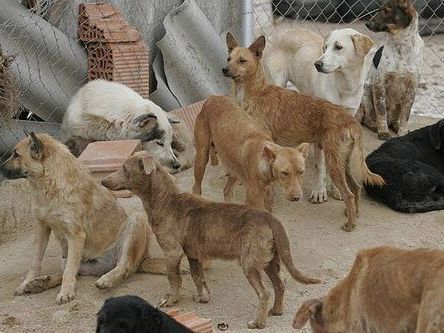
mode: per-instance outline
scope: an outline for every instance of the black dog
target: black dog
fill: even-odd
[[[366,158],[366,163],[371,171],[382,176],[386,182],[387,186],[379,187],[365,186],[368,194],[373,198],[384,203],[394,210],[407,213],[424,212],[444,209],[444,119],[435,124],[421,128],[401,137],[391,139],[383,144]]]
[[[161,311],[155,308],[138,296],[123,296],[108,298],[98,313],[96,333],[192,333],[192,331]]]

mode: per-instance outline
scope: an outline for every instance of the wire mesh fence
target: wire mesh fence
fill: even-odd
[[[385,2],[385,0],[255,0],[255,29],[256,35],[263,34],[268,38],[269,43],[273,43],[271,36],[281,30],[298,26],[309,28],[325,37],[331,30],[350,27],[369,36],[382,46],[384,35],[373,33],[365,27],[365,22],[371,18]],[[420,33],[425,43],[424,52],[424,64],[422,70],[422,78],[412,110],[412,114],[423,115],[442,118],[444,113],[444,2],[439,0],[416,0],[414,3],[420,17],[419,25]]]
[[[58,136],[61,121],[72,96],[88,79],[103,78],[124,82],[146,97],[151,97],[152,90],[160,85],[169,86],[173,102],[167,109],[197,101],[196,94],[189,98],[179,98],[180,91],[191,90],[200,85],[200,94],[203,95],[225,85],[222,78],[210,82],[203,80],[196,74],[203,65],[202,57],[208,59],[205,70],[220,73],[220,61],[224,61],[226,49],[220,49],[217,61],[213,61],[216,47],[210,42],[214,35],[220,37],[223,32],[234,27],[240,29],[239,0],[214,1],[196,0],[147,1],[143,0],[106,0],[102,6],[97,7],[79,4],[92,4],[94,0],[4,0],[0,5],[0,132],[0,161],[23,135],[23,130],[45,132]],[[296,26],[309,27],[324,36],[332,30],[342,27],[352,27],[380,42],[381,37],[365,28],[364,22],[378,10],[384,0],[254,0],[255,33],[269,37],[281,29]],[[444,3],[439,0],[416,0],[416,6],[421,16],[420,29],[425,42],[423,78],[412,113],[442,117],[444,113],[444,33]],[[178,53],[173,58],[159,57],[157,43],[165,37],[165,16],[176,8],[190,2],[195,3],[202,13],[191,17],[191,22],[203,16],[208,20],[208,26],[191,26],[190,31],[168,39],[170,53]],[[190,49],[189,45],[184,44],[183,38],[203,39],[200,43],[208,46],[187,66],[183,66],[180,54]],[[172,72],[181,70],[182,74],[168,77]],[[171,48],[176,42],[177,50]]]
[[[149,92],[156,88],[159,77],[155,77],[153,68],[160,62],[160,74],[165,75],[162,62],[164,59],[159,54],[157,44],[165,35],[165,19],[170,12],[181,6],[198,7],[197,20],[204,15],[217,34],[236,24],[238,20],[238,0],[219,1],[189,0],[146,1],[142,0],[109,0],[96,3],[92,0],[4,0],[0,5],[0,68],[0,161],[5,158],[10,150],[24,135],[23,131],[46,132],[58,136],[64,113],[71,99],[80,86],[92,79],[99,78],[120,82],[134,89],[144,97],[151,97]],[[171,98],[177,106],[186,104],[170,92]],[[165,81],[166,85],[175,83]],[[178,49],[177,60],[181,53]]]

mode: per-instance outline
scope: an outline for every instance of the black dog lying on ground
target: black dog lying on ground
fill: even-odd
[[[365,186],[368,194],[373,198],[385,204],[394,210],[409,213],[425,212],[444,209],[444,119],[434,124],[421,128],[401,137],[391,139],[383,144],[366,158],[366,163],[371,171],[382,176],[386,182],[387,186],[379,187]]]
[[[107,299],[98,314],[96,333],[192,333],[192,331],[176,321],[163,312],[155,308],[140,297],[127,295],[125,296],[114,297]]]

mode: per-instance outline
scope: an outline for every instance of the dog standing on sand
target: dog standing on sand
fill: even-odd
[[[359,252],[349,275],[332,289],[325,297],[304,302],[295,315],[293,327],[301,330],[309,319],[314,333],[399,333],[403,332],[430,333],[444,333],[444,252],[439,250],[426,249],[404,250],[387,247],[379,247]]]
[[[57,296],[58,304],[66,303],[75,298],[75,286],[77,274],[102,276],[94,284],[100,289],[112,287],[137,270],[155,273],[165,273],[165,265],[163,260],[149,258],[149,244],[151,232],[148,222],[143,214],[135,214],[129,217],[119,205],[111,192],[98,184],[85,168],[70,152],[68,148],[48,135],[31,133],[30,136],[20,141],[14,149],[12,156],[4,163],[3,172],[8,178],[26,178],[30,183],[34,217],[37,221],[35,249],[33,255],[34,259],[25,279],[16,291],[16,295],[40,292],[46,289],[61,285],[61,289]],[[62,246],[62,273],[44,276],[40,276],[42,261],[52,231]]]
[[[262,53],[265,46],[265,39],[262,35],[248,47],[241,47],[232,35],[227,33],[227,44],[229,53],[227,66],[222,69],[224,75],[233,79],[236,98],[246,111],[253,117],[260,129],[266,131],[276,143],[285,146],[296,146],[302,143],[313,143],[324,150],[327,169],[334,185],[338,188],[346,206],[347,223],[341,227],[346,231],[351,231],[355,228],[356,218],[359,213],[361,190],[363,182],[376,185],[381,185],[385,182],[380,176],[370,172],[365,162],[362,149],[362,132],[360,123],[342,107],[318,98],[301,94],[293,90],[267,84],[265,78],[261,61]]]
[[[392,137],[388,129],[392,129],[399,137],[408,133],[408,122],[412,106],[414,102],[417,88],[420,81],[423,61],[423,51],[424,43],[419,34],[419,19],[418,14],[411,0],[388,0],[380,9],[375,17],[365,25],[373,32],[385,32],[387,36],[382,48],[379,49],[369,76],[369,83],[366,88],[358,118],[365,126],[377,132],[379,140],[386,140]]]
[[[297,148],[282,147],[274,143],[269,136],[258,129],[254,124],[254,120],[242,110],[238,104],[229,96],[212,96],[206,101],[196,119],[194,133],[195,131],[196,156],[194,166],[194,180],[193,193],[201,195],[201,186],[206,166],[208,162],[212,143],[223,164],[228,175],[227,182],[224,189],[224,198],[226,203],[232,200],[234,186],[239,179],[247,187],[246,203],[254,208],[271,211],[273,198],[272,182],[277,182],[284,190],[287,201],[298,201],[302,196],[301,182],[305,168],[305,159],[308,153],[308,144],[303,144]]]
[[[207,303],[210,297],[202,265],[203,260],[215,258],[229,260],[238,260],[246,276],[259,298],[259,306],[256,319],[248,324],[249,328],[265,328],[270,293],[263,286],[261,276],[263,269],[271,280],[275,294],[274,304],[269,315],[283,315],[283,299],[285,286],[279,275],[281,259],[294,280],[307,284],[321,282],[302,275],[293,264],[288,237],[282,223],[270,214],[244,205],[211,202],[193,194],[180,192],[167,172],[146,152],[139,152],[127,159],[121,169],[106,177],[102,182],[107,187],[113,190],[124,189],[130,190],[141,199],[158,242],[166,257],[168,277],[170,284],[170,291],[161,303],[166,306],[171,306],[177,302],[182,281],[179,271],[180,262],[183,255],[187,256],[192,277],[197,289],[196,302]]]
[[[344,107],[351,115],[355,114],[360,105],[364,91],[364,86],[374,53],[374,41],[367,36],[349,28],[331,31],[325,38],[312,30],[298,27],[276,32],[271,38],[271,44],[264,49],[263,63],[266,76],[274,84],[285,87],[289,81],[293,83],[298,91],[305,94],[315,96]],[[314,203],[321,203],[327,201],[326,171],[324,153],[315,145],[314,154],[316,175],[314,188],[309,198]],[[339,198],[339,194],[336,189],[329,189],[334,197]]]

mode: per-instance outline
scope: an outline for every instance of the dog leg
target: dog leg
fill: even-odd
[[[408,128],[407,124],[409,119],[411,110],[415,99],[415,84],[411,83],[406,87],[405,94],[405,98],[402,99],[400,107],[399,118],[398,122],[395,126],[394,131],[398,136],[402,136],[408,133]]]
[[[79,269],[83,251],[84,244],[86,236],[84,232],[80,231],[72,234],[68,240],[68,255],[65,269],[63,275],[61,290],[57,296],[57,300],[58,304],[63,304],[69,302],[75,298],[75,289],[76,277]]]
[[[197,290],[197,295],[194,296],[194,300],[198,303],[208,303],[210,299],[210,294],[207,286],[202,264],[199,260],[187,257],[189,263],[191,274]]]
[[[384,83],[380,84],[374,84],[372,87],[374,108],[377,125],[378,139],[383,140],[391,139],[391,135],[389,131],[387,122],[386,105],[385,101],[386,97],[385,84]]]
[[[269,312],[269,315],[276,316],[281,316],[283,313],[283,301],[285,289],[285,285],[280,276],[280,260],[278,256],[275,256],[269,264],[265,271],[267,275],[270,279],[272,283],[274,290],[275,296],[274,300],[274,304],[272,308]]]
[[[33,280],[40,274],[42,262],[48,243],[51,232],[51,229],[42,224],[42,222],[38,221],[37,226],[34,253],[34,257],[33,262],[29,271],[25,279],[19,287],[15,290],[15,295],[22,295],[26,293],[28,283],[29,283]]]
[[[345,172],[345,168],[342,161],[336,157],[334,152],[327,152],[327,156],[326,160],[329,173],[334,184],[339,190],[345,203],[347,215],[348,220],[346,224],[342,225],[341,229],[349,232],[355,229],[355,225],[356,219],[355,200],[354,195],[351,191],[347,185]]]
[[[192,190],[194,194],[201,195],[202,190],[201,188],[206,166],[209,160],[212,143],[211,140],[211,135],[205,119],[198,116],[196,120],[195,127],[195,140],[196,154],[194,162],[194,182]]]
[[[315,171],[315,181],[314,188],[309,197],[310,202],[315,203],[322,203],[327,201],[327,193],[325,181],[326,176],[325,167],[325,161],[323,152],[321,148],[315,145],[314,149]]]
[[[238,180],[238,178],[229,173],[228,172],[227,179],[225,186],[223,190],[224,196],[224,202],[228,203],[231,202],[232,202],[234,186],[235,186]]]
[[[360,214],[360,209],[361,193],[362,187],[354,178],[354,177],[347,172],[346,175],[347,183],[354,196],[355,202],[355,206],[356,214],[357,218]]]
[[[169,307],[173,305],[178,302],[179,296],[179,291],[181,287],[182,283],[182,279],[180,273],[180,264],[182,253],[179,254],[176,250],[175,253],[166,253],[167,261],[166,259],[167,270],[167,274],[168,280],[170,284],[170,293],[168,294],[160,301],[159,306]]]
[[[244,272],[249,282],[255,291],[258,297],[259,301],[259,306],[257,316],[255,320],[248,322],[248,329],[261,329],[265,327],[267,315],[268,301],[270,297],[270,293],[265,289],[262,283],[261,276],[260,272],[254,268],[250,268],[246,270],[244,268]]]

